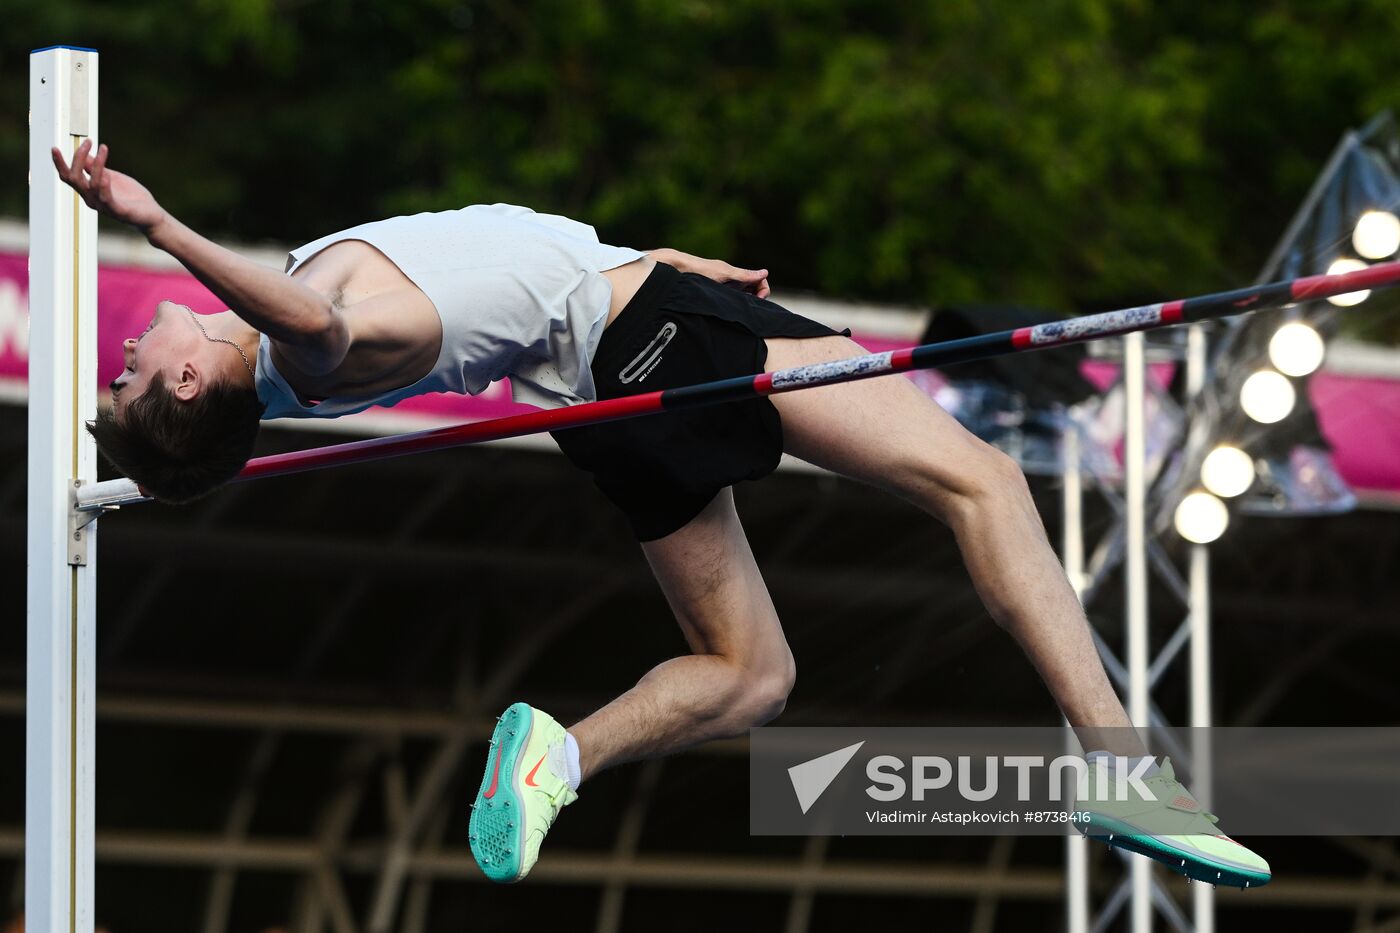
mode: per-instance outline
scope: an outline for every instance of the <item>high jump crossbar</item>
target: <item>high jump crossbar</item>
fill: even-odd
[[[754,375],[387,437],[381,437],[251,459],[234,481],[244,481],[394,457],[759,397],[1063,345],[1286,306],[1291,303],[1400,284],[1400,260],[1341,274],[1308,276],[1173,301],[1106,312],[1002,332],[906,348]],[[131,480],[119,479],[83,486],[76,493],[77,510],[96,511],[149,500]]]

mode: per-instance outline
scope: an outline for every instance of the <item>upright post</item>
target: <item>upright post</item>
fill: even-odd
[[[1077,596],[1082,597],[1084,583],[1083,512],[1083,495],[1081,471],[1080,428],[1074,412],[1067,417],[1062,436],[1062,502],[1063,520],[1062,561],[1067,577]],[[1089,891],[1088,839],[1077,832],[1070,831],[1065,836],[1066,933],[1090,933]],[[1067,754],[1079,754],[1072,740],[1067,740]]]
[[[1148,583],[1146,513],[1145,396],[1145,339],[1140,332],[1124,337],[1124,369],[1125,424],[1124,447],[1124,490],[1126,519],[1124,565],[1125,591],[1125,634],[1129,692],[1128,713],[1134,727],[1143,731],[1149,726],[1148,637]],[[1150,933],[1152,923],[1151,860],[1139,858],[1131,860],[1131,933]]]
[[[1188,715],[1192,738],[1193,788],[1203,806],[1210,807],[1212,790],[1211,744],[1207,734],[1211,724],[1210,600],[1209,595],[1209,551],[1205,544],[1191,544],[1189,560],[1189,603],[1190,635],[1189,674],[1190,695]],[[1208,352],[1205,325],[1196,324],[1189,327],[1186,366],[1186,395],[1189,407],[1198,405],[1206,383]],[[1194,933],[1214,933],[1214,887],[1206,884],[1193,885],[1193,903]]]
[[[73,506],[77,485],[96,482],[96,449],[82,426],[96,414],[96,215],[56,175],[49,150],[56,145],[70,158],[83,140],[97,137],[98,55],[93,50],[59,47],[34,51],[30,63],[29,227],[30,233],[29,296],[30,322],[28,411],[27,654],[25,885],[26,929],[89,933],[94,929],[92,906],[93,876],[95,524],[81,525]]]

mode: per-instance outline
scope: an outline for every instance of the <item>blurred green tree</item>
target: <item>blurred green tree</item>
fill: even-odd
[[[27,48],[63,41],[96,46],[103,52],[103,131],[117,165],[146,180],[171,209],[210,235],[292,242],[385,214],[503,200],[583,218],[609,240],[644,247],[667,245],[772,269],[775,282],[853,298],[903,302],[1024,301],[1072,310],[1227,287],[1250,279],[1341,132],[1395,101],[1400,84],[1390,63],[1400,31],[1400,5],[1383,0],[1193,4],[1119,0],[945,0],[926,4],[833,0],[65,0],[0,0],[8,45],[0,54],[0,116],[22,127]],[[0,178],[24,177],[24,135],[0,136]],[[0,186],[0,213],[23,215],[23,190]]]

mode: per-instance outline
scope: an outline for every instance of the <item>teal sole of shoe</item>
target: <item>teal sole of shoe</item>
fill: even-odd
[[[515,782],[521,755],[530,735],[533,713],[527,704],[515,703],[503,713],[494,730],[485,771],[470,817],[469,836],[471,849],[480,868],[489,879],[502,883],[512,883],[520,879],[524,840],[523,822]]]
[[[1075,823],[1076,828],[1086,836],[1158,861],[1171,870],[1192,879],[1216,885],[1224,885],[1242,888],[1258,888],[1270,882],[1272,876],[1204,858],[1198,854],[1177,849],[1161,839],[1142,833],[1139,829],[1100,814],[1091,813],[1088,823]]]

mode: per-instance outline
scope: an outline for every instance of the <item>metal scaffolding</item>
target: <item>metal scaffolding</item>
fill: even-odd
[[[1122,477],[1105,476],[1083,455],[1082,425],[1072,415],[1065,429],[1063,487],[1064,535],[1061,560],[1087,611],[1092,611],[1111,574],[1122,573],[1124,657],[1120,657],[1096,631],[1097,647],[1113,681],[1127,698],[1126,707],[1133,725],[1140,730],[1168,726],[1168,719],[1152,695],[1183,649],[1189,649],[1186,671],[1190,726],[1210,725],[1210,705],[1208,552],[1204,545],[1190,545],[1187,571],[1183,575],[1172,559],[1163,533],[1172,533],[1160,517],[1175,506],[1173,483],[1162,479],[1167,457],[1148,458],[1146,446],[1146,403],[1151,392],[1158,406],[1173,405],[1165,391],[1147,378],[1147,350],[1142,333],[1124,336],[1117,358],[1121,364],[1115,388],[1122,392],[1124,403]],[[1177,933],[1211,933],[1214,928],[1214,888],[1196,884],[1191,897],[1193,921],[1188,922],[1148,859],[1123,854],[1128,871],[1105,898],[1096,917],[1089,910],[1089,880],[1082,840],[1070,839],[1066,849],[1067,927],[1071,933],[1105,930],[1126,908],[1132,933],[1147,933],[1152,929],[1154,908]],[[1165,342],[1154,348],[1155,358],[1187,364],[1185,409],[1196,407],[1206,387],[1206,349],[1203,325],[1191,326],[1184,346]],[[1186,615],[1155,655],[1151,651],[1148,596],[1153,575],[1178,602]],[[1096,546],[1086,569],[1083,535],[1084,486],[1097,490],[1117,518]],[[1209,766],[1203,749],[1175,749],[1171,754],[1191,765],[1196,795],[1209,805]],[[1209,440],[1187,422],[1184,460],[1191,462],[1192,448]]]

